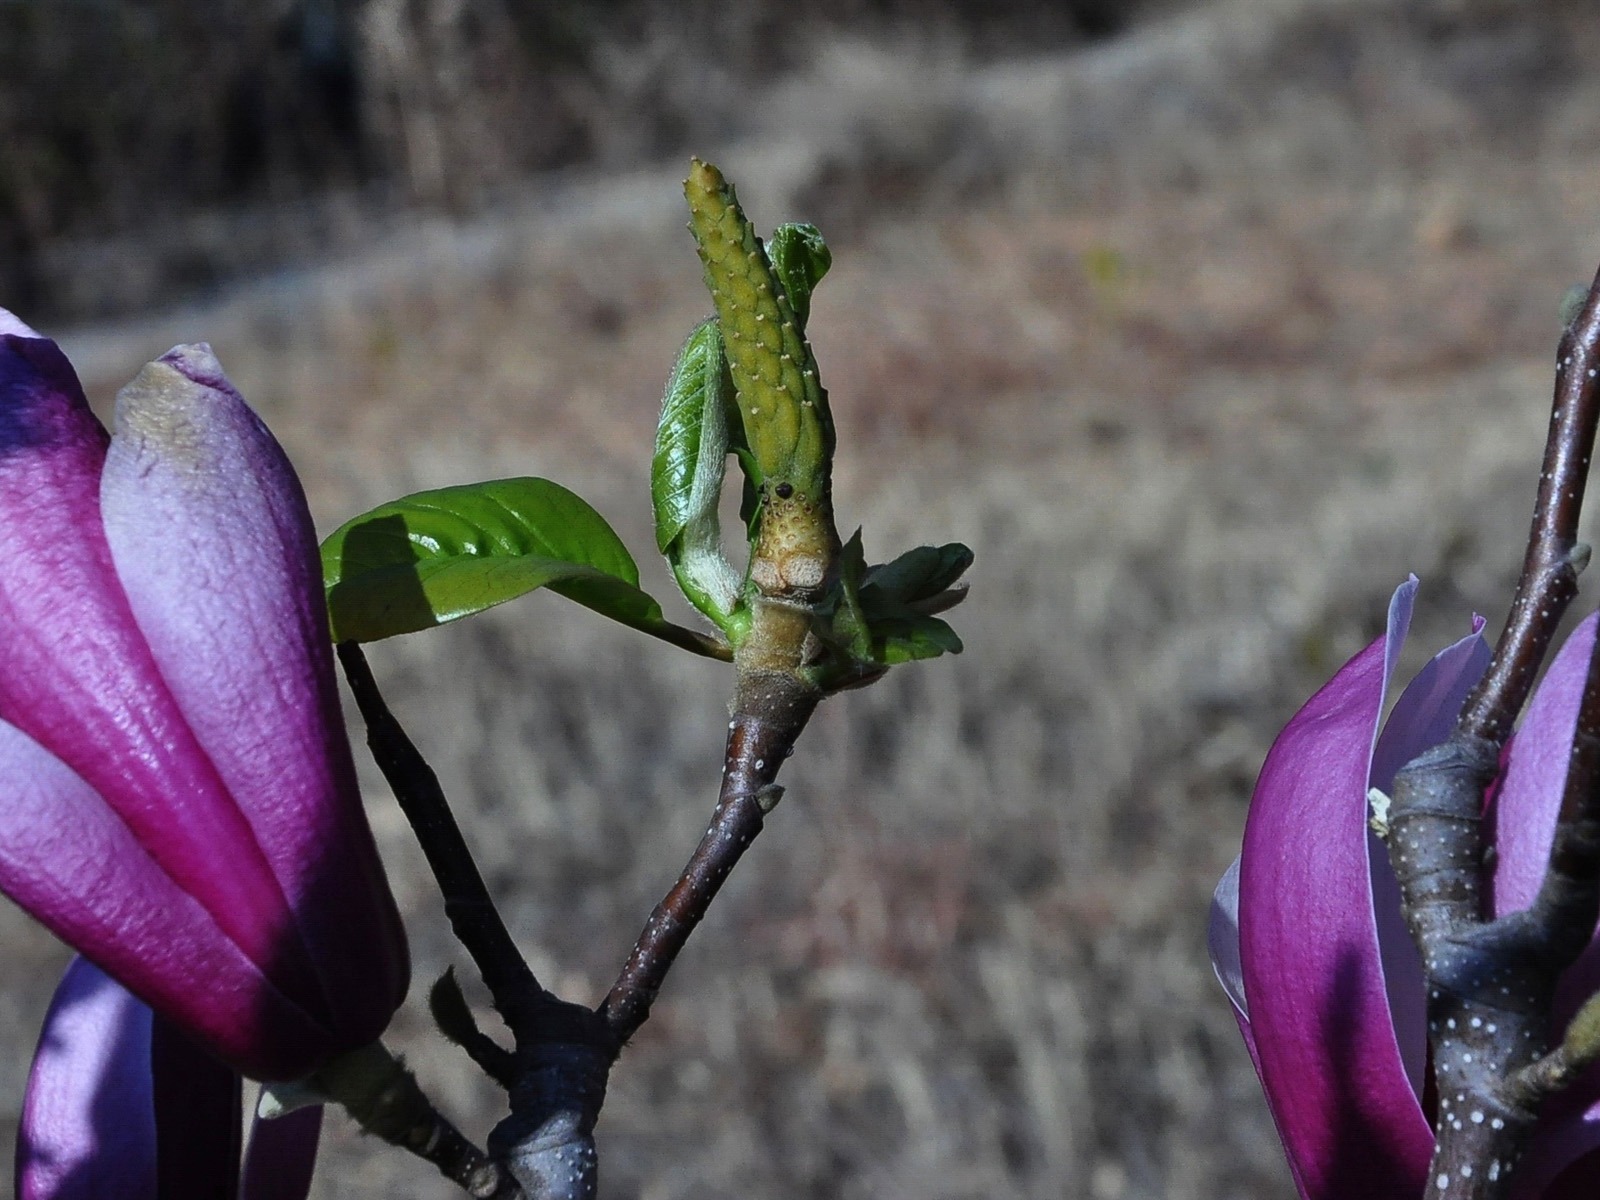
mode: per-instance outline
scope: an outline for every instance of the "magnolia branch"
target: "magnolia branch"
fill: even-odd
[[[476,1196],[508,1197],[525,1193],[529,1200],[590,1200],[596,1192],[597,1164],[592,1132],[603,1102],[607,1078],[620,1044],[596,1013],[560,999],[540,986],[505,926],[433,772],[383,700],[358,644],[341,642],[337,651],[366,724],[372,752],[411,824],[441,888],[452,927],[477,966],[515,1042],[515,1050],[506,1051],[478,1030],[450,974],[435,984],[430,1003],[442,1030],[507,1090],[511,1112],[490,1136],[487,1159],[475,1148],[471,1153],[495,1175],[492,1183],[480,1172],[467,1190]]]
[[[444,1118],[424,1094],[411,1071],[376,1043],[328,1064],[313,1077],[314,1092],[337,1101],[365,1131],[428,1162],[477,1200],[523,1200],[524,1194],[517,1181]]]
[[[1484,792],[1498,772],[1501,755],[1590,554],[1575,537],[1600,410],[1600,275],[1581,310],[1560,339],[1553,413],[1525,561],[1507,622],[1484,677],[1467,699],[1450,740],[1410,762],[1396,777],[1387,842],[1410,930],[1422,956],[1428,991],[1428,1021],[1438,1095],[1435,1153],[1427,1185],[1427,1200],[1502,1200],[1542,1102],[1600,1050],[1600,1037],[1549,1051],[1549,1027],[1557,980],[1588,942],[1600,911],[1600,664],[1592,658],[1548,873],[1531,909],[1490,920],[1485,910]]]
[[[719,797],[710,825],[676,884],[655,908],[619,976],[598,1011],[620,1043],[628,1040],[647,1019],[652,1003],[678,955],[737,862],[763,827],[765,818],[783,794],[775,779],[820,698],[789,675],[752,676],[742,675],[728,737]]]
[[[508,932],[449,806],[435,774],[383,700],[360,645],[349,641],[339,643],[336,650],[366,726],[369,749],[412,827],[443,894],[447,916],[459,941],[473,958],[500,1014],[514,1029],[525,1012],[539,1005],[545,993]]]

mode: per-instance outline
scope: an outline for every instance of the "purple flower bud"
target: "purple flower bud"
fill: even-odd
[[[403,997],[410,977],[404,934],[361,808],[334,681],[315,539],[302,491],[280,447],[229,384],[207,346],[180,347],[147,366],[119,396],[112,437],[92,416],[74,373],[59,349],[0,309],[0,662],[0,776],[9,791],[0,811],[0,889],[218,1059],[252,1078],[290,1080],[378,1037]]]
[[[1405,689],[1386,722],[1381,719],[1418,586],[1414,577],[1393,594],[1386,634],[1357,655],[1297,713],[1271,748],[1252,797],[1241,856],[1224,877],[1213,901],[1210,931],[1212,961],[1230,999],[1282,1139],[1299,1193],[1305,1200],[1414,1200],[1422,1195],[1434,1138],[1423,1097],[1430,1094],[1422,966],[1404,925],[1387,851],[1369,829],[1369,792],[1387,793],[1397,770],[1418,753],[1447,739],[1466,694],[1489,663],[1479,618],[1471,635],[1440,652]],[[1538,689],[1507,751],[1494,799],[1496,912],[1528,906],[1545,870],[1595,627],[1593,616],[1571,636]],[[1517,1178],[1517,1195],[1528,1200],[1595,1194],[1600,1175],[1600,1077],[1593,1072],[1545,1108]],[[1558,1024],[1563,1024],[1600,979],[1600,948],[1592,945],[1564,977]]]

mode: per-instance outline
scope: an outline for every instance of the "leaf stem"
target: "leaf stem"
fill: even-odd
[[[732,648],[725,640],[672,622],[664,620],[641,629],[663,641],[701,656],[724,662],[733,662],[734,653]]]

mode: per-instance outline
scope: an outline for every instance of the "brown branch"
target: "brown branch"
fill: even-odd
[[[339,644],[339,656],[368,727],[369,746],[414,830],[441,889],[452,928],[477,965],[516,1043],[515,1051],[505,1051],[477,1031],[459,991],[446,996],[441,1030],[461,1043],[475,1062],[507,1089],[511,1112],[490,1135],[490,1156],[478,1150],[429,1105],[407,1072],[409,1091],[415,1093],[408,1122],[390,1121],[395,1136],[379,1135],[429,1160],[473,1195],[498,1200],[593,1200],[598,1168],[592,1134],[604,1097],[607,1075],[620,1046],[603,1020],[585,1007],[561,1000],[541,987],[512,940],[453,817],[436,776],[384,703],[358,644]]]
[[[1587,298],[1558,344],[1553,409],[1526,557],[1507,622],[1498,641],[1488,670],[1465,702],[1456,727],[1459,733],[1503,746],[1521,710],[1566,607],[1575,596],[1577,576],[1587,561],[1588,550],[1578,545],[1576,536],[1600,408],[1600,276],[1598,272]]]
[[[512,1029],[526,1023],[528,1011],[540,1008],[548,996],[517,948],[496,907],[434,773],[385,703],[358,643],[346,641],[337,645],[338,656],[367,728],[368,746],[414,831],[438,883],[453,930],[475,962],[499,1012]]]
[[[727,744],[719,798],[709,827],[675,885],[653,911],[623,969],[597,1011],[620,1043],[628,1041],[647,1018],[654,1000],[677,957],[732,870],[763,827],[765,817],[782,795],[774,780],[818,702],[819,694],[790,675],[762,673],[741,674]]]

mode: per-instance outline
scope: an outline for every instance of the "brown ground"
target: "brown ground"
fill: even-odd
[[[1531,499],[1562,293],[1600,257],[1600,81],[1584,77],[1600,28],[1579,6],[1224,0],[1070,56],[985,67],[837,43],[785,90],[786,133],[703,150],[735,177],[758,224],[811,217],[833,236],[837,266],[818,292],[812,332],[841,433],[839,511],[880,557],[916,542],[961,538],[977,550],[972,600],[954,615],[967,654],[906,669],[824,706],[786,773],[788,797],[684,956],[649,1024],[617,1067],[600,1133],[606,1197],[1241,1198],[1292,1194],[1271,1125],[1203,948],[1206,901],[1237,843],[1252,779],[1272,736],[1303,698],[1379,627],[1389,590],[1411,570],[1424,577],[1414,656],[1506,603]],[[708,307],[677,211],[677,167],[546,187],[469,230],[405,225],[361,261],[250,286],[218,306],[65,337],[101,397],[174,339],[206,336],[300,464],[325,525],[399,492],[495,475],[550,474],[586,494],[650,560],[645,470],[659,390],[679,341]],[[704,825],[719,766],[726,674],[541,595],[455,627],[374,648],[373,664],[455,799],[518,936],[545,980],[571,999],[596,1000]],[[418,984],[393,1033],[441,1104],[480,1139],[498,1114],[496,1095],[428,1030],[421,995],[455,951],[410,835],[370,771],[369,806],[412,930]],[[452,1189],[332,1119],[319,1195],[447,1197]],[[62,957],[46,936],[8,910],[0,1037],[30,1041]],[[0,1103],[13,1120],[24,1063],[8,1055]]]

